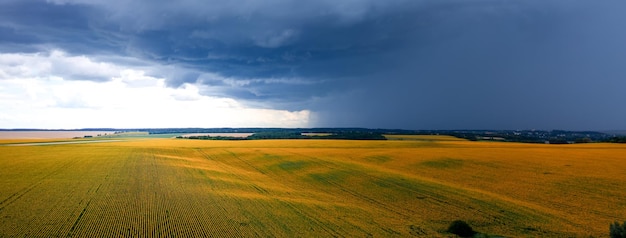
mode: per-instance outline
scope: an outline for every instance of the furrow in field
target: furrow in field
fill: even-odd
[[[1,211],[7,206],[19,199],[23,196],[42,184],[46,179],[62,171],[72,164],[74,162],[72,161],[68,161],[64,163],[60,166],[60,167],[45,175],[37,179],[29,186],[28,186],[20,191],[14,193],[10,196],[0,202],[0,211]]]
[[[43,151],[45,156],[41,156],[37,161],[56,161],[62,165],[41,179],[34,177],[29,179],[37,179],[38,185],[25,193],[2,212],[10,217],[9,223],[17,222],[20,228],[16,235],[21,236],[25,235],[42,237],[59,236],[66,236],[71,228],[78,228],[82,219],[88,210],[86,206],[93,194],[97,193],[98,180],[93,180],[105,166],[101,166],[100,161],[94,160],[79,154],[64,155],[65,150],[53,153],[47,152],[55,147],[33,149]],[[3,231],[0,224],[0,237]]]
[[[502,224],[513,221],[499,215],[497,211],[511,207],[516,207],[511,211],[506,212],[520,213],[518,215],[526,214],[530,218],[534,219],[538,222],[557,221],[567,224],[572,228],[580,225],[563,218],[568,215],[561,210],[553,209],[539,204],[520,200],[507,196],[490,192],[482,189],[477,189],[469,187],[464,187],[442,181],[402,172],[374,165],[362,163],[354,163],[355,167],[361,167],[360,171],[377,171],[377,173],[384,173],[388,176],[409,178],[424,184],[419,188],[438,187],[441,189],[432,189],[427,193],[420,196],[431,199],[447,207],[456,207],[462,210],[467,210],[469,206],[473,212],[484,214],[482,216],[492,216],[497,220],[493,222],[501,222]],[[405,184],[400,184],[398,179],[387,180],[396,185],[400,189],[404,189],[418,193],[424,191]],[[464,200],[455,199],[464,197],[473,198],[476,202],[487,203],[491,206],[479,208],[473,207]],[[427,187],[425,184],[431,184]]]
[[[68,233],[67,237],[73,237],[74,234],[73,233],[75,229],[79,223],[83,216],[87,210],[88,206],[89,207],[90,202],[89,200],[75,221],[70,229],[69,233]]]
[[[243,221],[239,231],[245,231],[257,234],[273,231],[275,233],[265,233],[274,235],[281,234],[281,229],[288,236],[294,232],[301,232],[302,228],[296,229],[291,229],[289,225],[285,226],[285,221],[293,221],[293,219],[277,220],[272,219],[277,215],[252,213],[248,212],[251,208],[245,205],[252,202],[257,204],[253,209],[258,209],[272,211],[290,211],[280,216],[296,217],[298,222],[304,220],[312,229],[316,229],[318,234],[324,230],[328,235],[337,236],[342,236],[336,230],[337,228],[327,227],[331,224],[321,222],[308,212],[308,207],[315,203],[315,200],[310,200],[312,203],[299,204],[304,200],[279,194],[296,191],[285,187],[278,181],[249,166],[245,161],[226,149],[225,151],[228,156],[218,155],[219,159],[204,152],[199,153],[226,174],[238,176],[234,181],[241,181],[239,189],[232,192],[226,192],[221,190],[213,191],[220,196],[224,196],[223,199],[242,201],[237,212],[247,214],[239,219],[266,220],[270,218],[271,222],[257,223],[249,224]],[[273,185],[268,187],[269,184],[278,184],[278,186]],[[294,202],[301,205],[295,207]],[[248,191],[238,190],[244,189]]]
[[[623,162],[624,146],[588,145],[555,146],[464,142],[336,141],[236,141],[145,140],[113,143],[57,145],[30,147],[0,147],[0,237],[166,237],[406,237],[410,236],[431,237],[446,236],[445,230],[452,220],[467,220],[477,231],[513,237],[597,237],[606,235],[609,223],[624,217],[624,172],[614,165]]]
[[[226,171],[230,171],[221,164],[201,156],[196,152],[188,154],[177,155],[185,151],[160,151],[157,157],[160,158],[172,168],[179,170],[181,181],[176,181],[185,188],[179,192],[186,206],[182,211],[193,211],[192,213],[180,215],[189,218],[189,225],[194,227],[194,229],[189,229],[187,235],[201,237],[212,236],[218,234],[223,234],[220,236],[248,236],[246,230],[242,230],[240,226],[242,222],[237,222],[242,207],[236,206],[237,201],[234,198],[218,192],[231,186],[229,182],[217,180],[212,176],[207,176],[207,173],[219,172],[223,175],[232,176],[239,176]],[[204,170],[210,167],[212,170]]]
[[[314,178],[327,185],[337,189],[338,195],[356,204],[362,203],[364,207],[368,207],[372,213],[379,214],[388,214],[388,216],[398,220],[415,223],[422,223],[415,215],[417,211],[412,210],[410,206],[399,205],[392,202],[387,201],[381,197],[381,191],[377,191],[378,185],[386,181],[386,178],[374,176],[367,171],[362,171],[357,168],[354,168],[349,164],[338,161],[323,159],[313,156],[283,150],[284,153],[293,155],[298,160],[306,160],[311,161],[310,167],[319,167],[324,168],[322,173],[317,172],[309,175],[314,175]],[[383,231],[388,235],[400,235],[401,233],[395,230],[386,226],[381,224],[378,224]],[[335,174],[340,173],[343,178],[339,180],[334,176],[325,176],[325,173]],[[356,184],[348,181],[347,178],[359,178]],[[395,187],[392,189],[386,189],[395,192],[396,188],[402,189],[402,187]],[[414,227],[413,230],[417,230],[416,225],[409,225]],[[419,229],[425,231],[430,229],[424,228]],[[429,230],[431,234],[435,231]],[[345,196],[339,195],[340,194],[345,194]]]
[[[341,206],[346,207],[345,203],[336,201],[344,201],[350,203],[354,203],[354,199],[365,201],[366,204],[375,204],[376,209],[384,209],[380,211],[373,212],[377,214],[381,212],[385,212],[395,214],[394,216],[408,218],[406,214],[383,203],[371,197],[366,196],[338,183],[328,180],[326,185],[334,186],[341,189],[339,193],[344,193],[353,198],[336,196],[339,194],[326,194],[330,200],[319,197],[317,197],[318,201],[310,200],[316,198],[304,199],[304,201],[309,200],[313,202],[302,204],[299,202],[295,203],[287,201],[294,201],[296,200],[273,195],[273,197],[283,202],[289,202],[285,206],[290,207],[291,210],[304,220],[308,220],[308,223],[319,224],[315,227],[321,227],[327,231],[329,235],[337,235],[354,233],[356,231],[363,232],[364,235],[372,235],[369,231],[362,229],[360,225],[354,225],[351,221],[338,218],[334,218],[330,219],[323,214],[316,212],[318,209],[310,208],[317,206]],[[305,192],[308,190],[320,190],[310,186],[313,184],[305,184],[303,188],[301,184],[292,183],[302,178],[283,178],[261,168],[253,168],[256,170],[272,179],[271,183],[277,183],[291,188],[298,193]],[[387,235],[398,235],[400,234],[392,229],[382,228],[386,230],[381,233]],[[250,165],[251,163],[231,152],[229,154],[244,162],[244,166]],[[341,170],[342,168],[326,165],[328,170]],[[362,202],[356,202],[358,203],[348,206],[352,209],[360,210],[361,208],[351,207]],[[325,167],[319,164],[316,164],[312,167]],[[350,233],[344,228],[350,228]],[[372,224],[367,225],[371,230]],[[295,176],[306,175],[307,174],[300,174]],[[271,176],[266,175],[271,173]],[[303,199],[298,200],[303,202]]]
[[[346,181],[336,182],[331,179],[325,180],[325,182],[356,198],[393,214],[399,218],[406,220],[410,217],[415,220],[415,214],[425,211],[422,206],[431,207],[427,210],[447,210],[452,214],[464,214],[481,217],[490,221],[503,224],[514,221],[505,214],[515,214],[515,216],[526,216],[533,219],[533,224],[537,225],[543,222],[559,220],[559,213],[545,213],[542,207],[531,205],[520,209],[519,204],[511,199],[501,197],[470,189],[448,185],[443,183],[379,168],[369,167],[365,168],[360,164],[325,160],[312,156],[295,153],[299,157],[314,161],[320,166],[327,167],[329,171],[344,171],[350,177],[368,178],[360,182],[363,187],[356,186],[345,186]],[[414,206],[408,206],[380,196],[385,193],[381,189],[388,192],[396,193],[396,198],[401,198],[400,194],[408,192],[415,194],[418,199],[413,199]],[[407,180],[401,184],[397,181]],[[562,222],[568,223],[564,219]]]
[[[210,178],[215,181],[211,187],[212,194],[217,198],[216,204],[223,204],[228,202],[232,202],[238,204],[234,207],[235,211],[230,211],[231,215],[236,215],[237,213],[246,214],[249,216],[240,215],[238,220],[243,220],[238,223],[239,227],[232,227],[233,231],[242,232],[246,231],[255,234],[253,233],[263,232],[253,228],[248,227],[249,224],[244,221],[252,218],[263,219],[255,214],[248,212],[246,207],[240,201],[243,197],[240,188],[250,187],[258,189],[262,186],[261,185],[255,184],[253,179],[249,177],[231,165],[217,159],[201,150],[197,151],[211,166],[221,172],[225,176],[233,177],[231,180],[221,180],[224,184],[220,186],[220,180],[216,180],[216,178]],[[224,192],[225,189],[231,189],[231,185],[223,187],[233,182],[238,183],[245,187],[236,186],[233,193]],[[263,197],[267,196],[262,188],[257,193],[253,192],[259,196]],[[257,204],[257,206],[265,206],[262,202],[261,204]],[[252,200],[245,199],[248,203]],[[271,229],[271,227],[265,227]]]

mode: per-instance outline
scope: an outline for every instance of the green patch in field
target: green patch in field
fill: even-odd
[[[288,171],[298,170],[303,168],[307,166],[308,163],[304,161],[285,161],[278,164],[278,167],[283,170]]]
[[[343,181],[347,178],[348,174],[348,172],[339,170],[337,171],[333,171],[322,173],[315,173],[309,174],[309,177],[318,182],[326,184],[339,183]]]
[[[365,161],[376,163],[383,163],[391,160],[391,157],[382,155],[378,155],[376,156],[369,156],[364,158]]]
[[[282,157],[277,155],[267,154],[263,154],[263,156],[261,158],[265,160],[274,160],[281,159]]]
[[[464,164],[465,161],[460,159],[448,158],[444,158],[440,159],[432,160],[421,162],[420,165],[433,168],[444,169],[453,169],[462,168]]]

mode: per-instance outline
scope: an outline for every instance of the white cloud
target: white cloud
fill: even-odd
[[[121,68],[113,64],[105,62],[97,62],[90,59],[85,56],[68,56],[64,52],[57,50],[52,50],[51,52],[45,53],[17,54],[18,53],[4,54],[0,54],[0,79],[12,78],[35,77],[60,77],[71,80],[85,80],[104,81],[118,74]]]
[[[133,128],[142,127],[308,127],[310,111],[294,111],[248,108],[230,98],[211,97],[200,94],[200,87],[207,87],[199,84],[186,83],[177,88],[167,87],[163,78],[149,76],[141,69],[105,62],[95,62],[86,56],[68,56],[59,50],[46,54],[0,54],[0,128],[74,128],[97,127]],[[86,70],[93,75],[107,78],[99,81],[84,80],[80,77],[72,78],[81,69]]]

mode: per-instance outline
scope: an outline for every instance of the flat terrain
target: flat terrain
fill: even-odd
[[[552,145],[461,141],[443,137],[398,138],[388,141],[293,140],[229,141],[167,139],[132,139],[102,143],[44,145],[32,146],[0,146],[0,237],[59,237],[126,236],[233,237],[268,236],[291,237],[313,236],[318,237],[399,237],[418,236],[431,237],[450,236],[444,231],[451,222],[458,219],[466,221],[477,231],[491,235],[545,237],[607,237],[610,222],[626,220],[626,145],[612,144]]]

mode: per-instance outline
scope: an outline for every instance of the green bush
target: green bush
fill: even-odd
[[[447,232],[455,234],[461,237],[472,237],[472,236],[477,233],[465,222],[460,220],[456,220],[451,223],[451,224],[448,229]]]
[[[626,220],[621,226],[616,220],[616,222],[610,225],[610,237],[613,238],[626,238]]]

